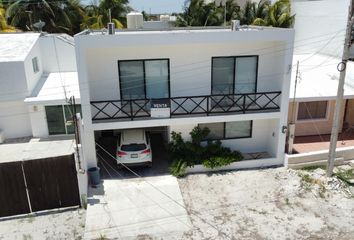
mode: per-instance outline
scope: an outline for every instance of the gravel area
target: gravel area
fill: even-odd
[[[183,198],[193,225],[193,229],[185,233],[183,239],[343,239],[353,239],[354,233],[354,201],[353,194],[348,186],[336,178],[326,179],[324,170],[320,169],[312,170],[294,170],[282,168],[272,169],[226,172],[222,173],[189,175],[184,178],[178,179]]]
[[[74,210],[68,210],[60,212],[54,212],[46,214],[28,216],[20,218],[8,220],[0,220],[0,240],[43,240],[41,239],[59,240],[68,239],[73,240],[82,239],[84,232],[86,211],[82,209],[78,209]]]

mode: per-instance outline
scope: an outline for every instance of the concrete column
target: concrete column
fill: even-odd
[[[292,154],[293,152],[293,147],[295,135],[295,125],[294,123],[290,123],[288,126],[288,154]]]
[[[277,159],[279,160],[280,164],[284,164],[285,156],[286,133],[282,130],[288,125],[288,118],[289,100],[290,88],[292,68],[293,49],[294,43],[294,31],[290,39],[284,46],[284,68],[282,71],[284,72],[283,77],[283,82],[281,100],[280,109],[281,115],[279,120],[278,131],[279,134],[278,143]]]
[[[87,71],[86,53],[80,45],[84,43],[80,41],[80,35],[75,36],[75,37],[75,45],[77,64],[79,82],[80,92],[80,98],[82,113],[82,131],[81,143],[83,151],[83,155],[87,164],[87,168],[95,167],[97,166],[96,149],[95,143],[94,132],[92,124],[92,117],[90,101],[90,91],[88,82],[89,82]]]

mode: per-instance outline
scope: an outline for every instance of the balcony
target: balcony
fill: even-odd
[[[233,114],[242,114],[264,112],[276,112],[280,110],[280,101],[281,91],[275,92],[264,92],[244,94],[211,95],[175,97],[160,99],[142,99],[122,100],[100,101],[91,101],[92,121],[111,120],[127,120],[142,119],[165,118],[196,116],[209,116]]]

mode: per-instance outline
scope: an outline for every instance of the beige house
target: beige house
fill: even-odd
[[[335,104],[339,74],[337,70],[337,65],[340,61],[339,58],[323,55],[295,55],[293,63],[300,62],[297,80],[296,79],[296,72],[293,72],[293,76],[289,99],[289,105],[288,120],[289,124],[295,124],[295,137],[300,136],[323,135],[331,133]],[[354,78],[353,74],[354,66],[354,62],[349,62],[347,68],[347,72],[344,89],[345,90],[340,119],[340,131],[354,128]],[[296,71],[296,66],[293,70]]]

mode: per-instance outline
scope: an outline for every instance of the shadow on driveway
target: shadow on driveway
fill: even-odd
[[[126,168],[119,168],[115,159],[112,158],[116,156],[117,141],[117,137],[103,137],[99,139],[98,143],[109,152],[112,156],[109,155],[102,150],[97,148],[98,165],[100,168],[101,179],[122,178],[133,178],[138,177]],[[129,167],[129,168],[140,176],[145,177],[169,174],[169,168],[171,161],[167,152],[166,145],[167,144],[163,141],[163,137],[159,134],[151,134],[150,137],[152,153],[152,157],[153,161],[152,167],[141,166]]]

